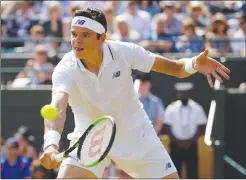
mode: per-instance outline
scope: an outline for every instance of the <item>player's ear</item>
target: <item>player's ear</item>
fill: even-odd
[[[103,43],[106,39],[106,33],[102,33],[99,40]]]

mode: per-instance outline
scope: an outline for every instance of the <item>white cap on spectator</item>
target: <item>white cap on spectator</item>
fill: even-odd
[[[178,2],[174,1],[160,1],[160,6],[170,6],[177,7],[178,6]]]

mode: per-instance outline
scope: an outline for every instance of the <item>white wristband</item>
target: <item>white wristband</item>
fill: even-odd
[[[60,133],[54,130],[49,130],[51,131],[46,132],[44,136],[44,144],[43,149],[44,149],[49,146],[52,145],[58,146],[56,147],[59,148],[59,142],[61,138],[61,137]]]
[[[185,61],[185,71],[190,74],[193,74],[197,72],[198,71],[194,69],[193,66],[193,61],[197,60],[196,59],[196,57],[191,58],[184,59]]]

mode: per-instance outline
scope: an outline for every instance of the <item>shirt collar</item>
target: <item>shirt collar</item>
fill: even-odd
[[[112,54],[110,48],[107,43],[104,43],[102,49],[103,47],[103,58],[102,67],[106,67],[113,59]],[[75,62],[76,62],[76,66],[79,67],[82,71],[83,72],[87,71],[87,70],[84,66],[80,59],[76,58],[76,57],[73,51],[72,52],[73,56],[72,57]]]
[[[102,66],[105,67],[113,60],[112,54],[109,46],[107,43],[104,43],[103,46],[103,59]]]

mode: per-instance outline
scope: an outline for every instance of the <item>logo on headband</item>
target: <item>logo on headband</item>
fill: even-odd
[[[76,24],[83,25],[85,22],[85,20],[78,19],[75,23]]]

